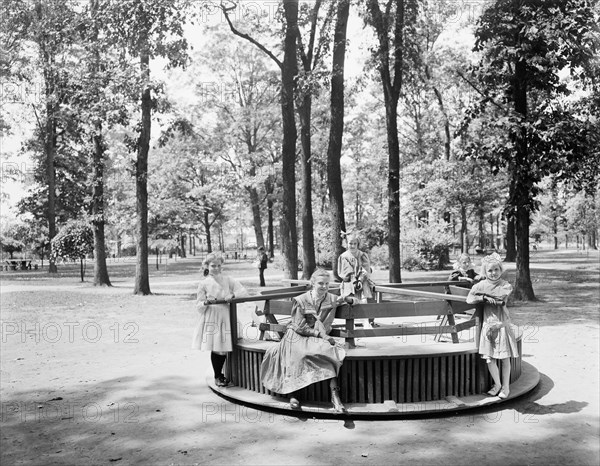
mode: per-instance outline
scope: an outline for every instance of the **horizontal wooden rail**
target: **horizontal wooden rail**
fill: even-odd
[[[478,325],[478,318],[455,325],[446,325],[442,326],[436,325],[427,325],[421,324],[407,325],[379,327],[371,329],[355,329],[351,331],[343,329],[332,329],[329,335],[334,337],[349,338],[381,337],[386,336],[404,336],[452,333],[460,332]],[[268,331],[277,332],[281,334],[287,330],[287,326],[279,324],[261,323],[259,326],[259,330],[264,332]]]
[[[386,287],[393,288],[401,289],[406,288],[417,288],[439,286],[447,286],[451,285],[461,287],[462,289],[461,283],[465,283],[465,289],[466,287],[466,282],[452,281],[437,281],[435,282],[423,282],[411,283],[407,282],[399,283],[388,283],[381,285]]]
[[[262,290],[258,293],[263,296],[268,296],[275,295],[283,293],[289,293],[290,291],[290,287],[284,287],[286,288],[281,288],[270,290]],[[298,290],[307,291],[309,287],[307,286],[299,286],[301,287],[297,287],[293,288],[293,292],[300,291]]]
[[[336,318],[341,319],[360,319],[371,318],[404,317],[435,316],[444,315],[448,313],[448,304],[444,301],[437,300],[435,301],[404,301],[362,304],[351,306],[345,304],[338,307],[336,311]],[[290,315],[294,304],[290,301],[285,301],[269,300],[264,310],[257,310],[257,315],[275,314]],[[467,310],[476,308],[476,304],[461,303],[452,303],[452,313],[462,313]]]
[[[258,328],[261,332],[265,332],[270,331],[279,333],[281,335],[285,333],[287,329],[287,325],[278,324],[270,323],[260,323]]]
[[[386,293],[401,295],[407,295],[414,296],[427,297],[435,299],[440,299],[448,301],[462,302],[466,302],[466,296],[461,296],[449,294],[429,292],[425,291],[409,289],[404,289],[390,288],[386,286],[379,286],[375,285],[375,292]]]
[[[301,289],[292,291],[270,295],[262,295],[243,297],[235,298],[230,301],[224,300],[216,300],[208,302],[206,300],[204,304],[234,304],[246,302],[252,302],[270,300],[281,299],[285,299],[294,297],[304,293],[306,290]]]
[[[302,286],[309,287],[311,283],[311,281],[310,280],[298,279],[284,279],[282,280],[284,283],[288,283],[290,287],[298,286]],[[332,282],[328,285],[330,290],[335,290],[339,289],[341,283],[337,282]]]
[[[478,318],[456,325],[446,325],[442,326],[436,325],[427,325],[421,324],[394,326],[395,327],[379,327],[371,329],[356,329],[352,330],[332,329],[330,333],[331,336],[340,337],[348,339],[371,337],[396,336],[433,335],[448,333],[456,333],[478,325]]]
[[[273,314],[290,315],[294,304],[290,301],[269,301],[264,310],[264,314]]]
[[[435,316],[447,313],[448,305],[445,301],[436,300],[424,302],[406,301],[390,302],[366,304],[360,304],[352,306],[343,306],[337,309],[336,318],[347,319],[398,317],[427,316]]]

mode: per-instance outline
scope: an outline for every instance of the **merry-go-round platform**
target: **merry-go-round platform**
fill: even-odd
[[[535,367],[522,361],[523,332],[515,326],[519,356],[511,359],[510,394],[503,399],[485,394],[492,384],[486,363],[477,352],[481,325],[481,310],[465,301],[469,290],[454,282],[436,282],[380,285],[375,287],[376,302],[352,306],[346,305],[337,307],[332,335],[345,345],[346,357],[338,375],[341,398],[348,413],[339,413],[331,406],[329,384],[327,380],[300,390],[301,409],[291,409],[288,398],[272,393],[260,383],[260,368],[265,351],[283,335],[292,309],[291,298],[306,291],[306,284],[298,281],[295,286],[266,291],[260,296],[236,299],[230,305],[234,347],[227,360],[226,375],[231,382],[227,387],[215,386],[213,376],[207,376],[207,383],[214,392],[228,400],[261,410],[314,417],[397,418],[427,415],[446,415],[462,410],[479,408],[512,400],[531,391],[539,383],[539,373]],[[240,303],[258,304],[255,309],[261,321],[247,326],[238,321],[238,307]],[[369,319],[375,319],[375,325],[368,324]]]

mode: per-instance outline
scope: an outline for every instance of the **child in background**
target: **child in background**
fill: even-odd
[[[507,299],[512,290],[512,286],[506,281],[501,278],[503,271],[502,260],[496,252],[482,259],[481,275],[486,278],[474,285],[467,296],[466,302],[470,304],[483,303],[483,322],[479,347],[479,352],[486,361],[488,369],[494,382],[493,386],[486,394],[506,399],[510,391],[510,373],[511,369],[510,358],[518,356],[517,342],[511,324],[510,316],[506,304]],[[496,360],[502,360],[502,382],[500,379],[499,370]]]
[[[453,265],[454,270],[450,275],[448,279],[450,281],[467,281],[473,283],[477,281],[481,278],[480,275],[477,275],[474,269],[474,265],[471,260],[470,256],[466,253],[462,253]]]

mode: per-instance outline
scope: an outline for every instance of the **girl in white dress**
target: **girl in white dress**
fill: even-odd
[[[510,358],[518,357],[518,347],[509,312],[506,306],[506,301],[512,290],[512,286],[507,281],[502,279],[503,269],[501,258],[496,252],[482,259],[481,275],[484,279],[472,287],[466,300],[467,303],[483,303],[483,321],[479,345],[479,352],[486,361],[488,369],[495,385],[486,393],[492,396],[497,396],[501,398],[507,398],[510,392],[510,375],[511,371]],[[502,381],[500,377],[497,360],[502,362]]]
[[[196,309],[199,313],[199,319],[193,335],[192,348],[204,351],[211,351],[211,362],[214,370],[215,384],[219,386],[226,386],[230,383],[223,374],[222,369],[226,360],[227,353],[232,351],[233,345],[231,334],[231,325],[228,304],[210,304],[218,300],[230,301],[235,298],[248,296],[246,289],[236,280],[221,273],[222,265],[224,261],[221,256],[211,253],[203,260],[203,268],[205,272],[205,278],[200,282],[197,293]]]

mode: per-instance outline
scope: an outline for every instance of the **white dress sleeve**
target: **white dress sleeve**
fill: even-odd
[[[240,282],[233,278],[230,278],[230,289],[235,298],[246,297],[250,296],[249,295],[248,291],[242,286]]]

